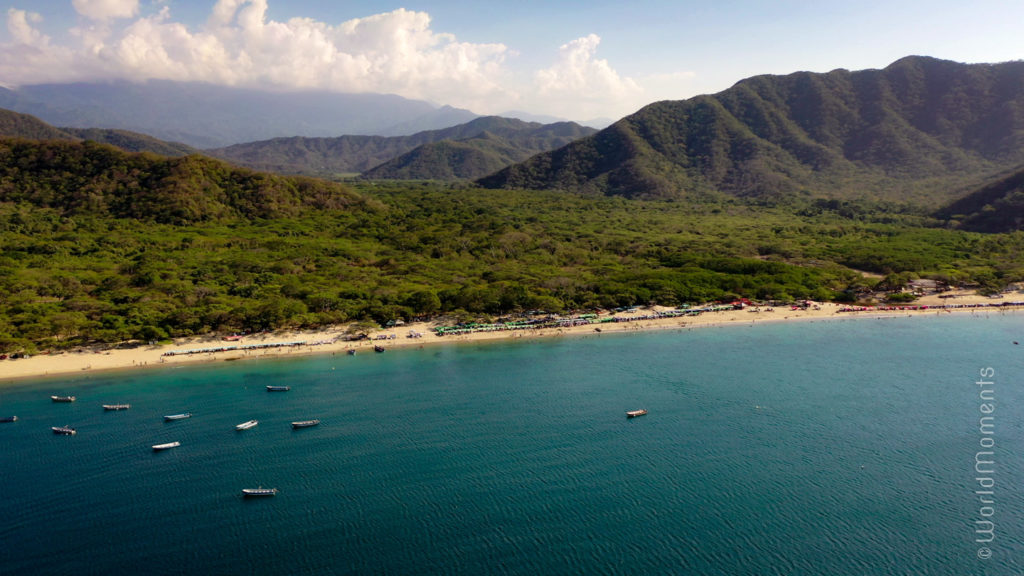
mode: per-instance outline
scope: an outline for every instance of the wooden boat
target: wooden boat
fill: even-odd
[[[258,424],[258,420],[250,420],[235,426],[235,429],[238,431],[246,430],[254,427]]]
[[[266,388],[268,392],[281,391],[289,391],[291,386],[273,385],[267,385]]]
[[[251,488],[242,489],[243,497],[261,497],[274,496],[278,493],[276,488],[264,488],[260,487],[255,489]]]
[[[18,418],[17,416],[9,416],[7,417],[0,417],[0,423],[5,423],[16,422]]]
[[[51,400],[54,402],[65,403],[74,402],[77,398],[74,396],[61,396],[51,395]]]
[[[51,428],[54,434],[61,435],[74,435],[77,433],[75,429],[68,426],[64,426],[62,427],[53,427]]]
[[[295,429],[315,426],[320,423],[320,420],[314,419],[315,420],[297,421],[291,423],[293,429]]]
[[[648,410],[644,409],[639,410],[627,411],[626,414],[628,418],[632,418],[648,414]]]
[[[183,413],[181,414],[167,415],[163,416],[165,422],[168,421],[172,421],[190,418],[193,415],[190,413]]]
[[[130,404],[109,404],[107,405],[103,405],[103,409],[107,411],[117,411],[126,410],[130,409]]]
[[[173,442],[155,445],[152,446],[153,451],[160,451],[169,449],[174,448],[180,446],[180,442],[176,441]]]
[[[382,353],[386,351],[386,349],[382,346],[378,345],[374,345],[374,351],[378,353]]]

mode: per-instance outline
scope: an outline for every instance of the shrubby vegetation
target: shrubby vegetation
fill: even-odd
[[[92,342],[147,341],[195,334],[315,326],[341,322],[426,317],[442,314],[465,319],[538,309],[553,312],[654,303],[669,305],[745,297],[760,299],[850,299],[874,282],[851,269],[1001,286],[1024,277],[1024,234],[987,235],[949,230],[928,217],[899,206],[810,202],[764,207],[733,199],[690,204],[542,192],[443,188],[432,184],[354,183],[355,189],[331,188],[328,196],[345,202],[295,201],[297,181],[242,172],[224,181],[194,176],[207,159],[183,159],[179,171],[192,182],[248,182],[237,189],[238,203],[202,202],[217,186],[176,186],[175,202],[199,207],[187,217],[163,218],[166,200],[152,199],[153,214],[85,209],[58,190],[0,197],[0,351],[72,347]],[[93,195],[110,207],[111,197],[101,189]],[[275,183],[257,194],[263,178]]]

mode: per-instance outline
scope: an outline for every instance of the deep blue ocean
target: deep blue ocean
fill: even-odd
[[[416,574],[1003,575],[1024,574],[1024,344],[1024,316],[990,315],[760,325],[478,344],[454,344],[370,354],[229,362],[0,385],[0,416],[18,415],[19,421],[0,425],[0,573],[41,575],[144,574]],[[274,498],[243,500],[242,487],[277,487]],[[319,427],[292,431],[290,421],[319,418]],[[77,427],[76,437],[54,436],[50,426]],[[192,411],[192,419],[165,423],[161,415]],[[181,441],[177,449],[154,454],[152,444]],[[52,404],[50,394],[78,396],[74,404]],[[106,403],[131,403],[129,411],[103,412]],[[258,418],[258,427],[236,433],[235,424]],[[626,410],[648,408],[647,416],[627,420]],[[290,392],[267,393],[267,384],[290,385]]]

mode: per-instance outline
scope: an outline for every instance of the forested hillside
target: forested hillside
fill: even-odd
[[[961,198],[937,212],[939,218],[949,220],[955,225],[967,230],[998,233],[1024,230],[1024,170],[1019,170],[1007,176],[1001,177]]]
[[[449,321],[477,319],[530,310],[560,312],[653,303],[675,305],[745,297],[786,301],[804,298],[852,301],[879,282],[854,270],[866,270],[885,275],[884,284],[895,287],[918,275],[955,283],[971,282],[995,290],[1024,279],[1024,235],[987,235],[947,229],[928,216],[891,205],[817,200],[769,207],[728,200],[689,204],[586,196],[556,192],[474,190],[368,182],[360,193],[327,183],[252,173],[203,158],[168,159],[126,154],[97,144],[33,145],[6,142],[0,200],[0,352],[68,348],[96,342],[146,341],[198,334],[322,326],[327,324],[447,316]],[[76,164],[82,176],[59,173]]]
[[[717,190],[734,196],[772,199],[797,194],[837,198],[869,197],[939,206],[969,184],[982,182],[992,174],[1024,163],[1024,89],[1024,61],[995,64],[962,64],[922,57],[906,57],[881,70],[837,71],[822,74],[801,72],[785,76],[760,76],[744,80],[719,94],[652,104],[595,135],[480,179],[482,186],[497,188],[559,189],[642,198],[683,198]]]
[[[127,153],[112,146],[90,142],[34,141],[0,139],[0,203],[31,205],[38,208],[51,209],[59,216],[74,216],[128,218],[174,224],[189,224],[233,218],[274,218],[295,215],[309,208],[336,209],[360,203],[362,199],[342,185],[306,178],[290,178],[254,172],[201,156],[171,158],[148,154]]]

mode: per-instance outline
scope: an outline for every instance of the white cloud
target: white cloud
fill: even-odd
[[[314,88],[350,92],[384,92],[471,108],[506,96],[501,82],[506,46],[460,42],[452,35],[432,31],[428,13],[400,10],[347,21],[334,26],[307,18],[295,18],[282,22],[267,19],[267,0],[217,0],[205,26],[194,30],[172,20],[169,6],[162,6],[157,13],[137,18],[112,30],[104,21],[71,30],[79,42],[78,56],[89,60],[87,68],[108,77],[202,81],[241,86],[288,88]],[[14,77],[2,78],[12,84],[38,81],[39,73],[19,69],[15,63],[0,53],[0,71],[9,70]],[[90,18],[125,13],[128,3],[93,3]],[[24,44],[34,30],[17,18],[9,16],[9,26],[19,31],[11,34],[17,44]],[[112,8],[116,5],[125,8],[119,12]]]
[[[139,6],[138,0],[72,0],[72,5],[79,14],[87,18],[100,21],[118,18],[131,18],[137,14]]]
[[[40,16],[20,10],[8,10],[9,42],[0,45],[0,85],[111,79],[199,81],[237,86],[389,93],[490,113],[516,108],[576,119],[630,112],[645,93],[633,79],[619,75],[606,60],[595,57],[600,38],[594,34],[563,45],[551,66],[535,73],[514,74],[508,67],[519,55],[502,43],[470,43],[431,28],[430,14],[402,9],[350,20],[334,25],[308,18],[293,18],[286,21],[269,20],[267,0],[216,0],[204,25],[190,27],[173,20],[170,3],[148,1],[141,16],[139,0],[73,0],[74,7],[83,17],[59,45],[38,30]]]
[[[560,46],[558,60],[550,67],[537,71],[534,76],[534,83],[539,97],[556,106],[560,114],[577,118],[600,114],[609,108],[625,110],[634,106],[644,91],[635,80],[619,75],[606,60],[595,58],[600,39],[595,33]]]
[[[74,62],[74,53],[69,49],[53,45],[50,38],[39,31],[35,26],[43,21],[39,14],[11,8],[7,14],[7,29],[13,41],[9,44],[0,45],[0,84],[7,86],[16,86],[20,84],[56,81],[72,81],[78,78]]]
[[[21,10],[10,8],[8,12],[7,29],[16,43],[28,46],[46,46],[49,42],[49,38],[45,36],[33,27],[33,24],[41,23],[42,17],[37,13],[31,13]]]

